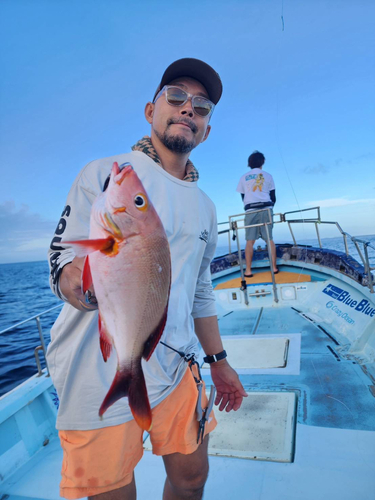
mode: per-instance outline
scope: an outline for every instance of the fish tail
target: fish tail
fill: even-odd
[[[133,370],[129,369],[118,370],[110,388],[99,410],[100,418],[110,406],[123,397],[128,396],[129,404],[131,410],[134,418],[138,425],[144,430],[149,431],[152,425],[152,415],[147,393],[145,381],[140,361],[133,368]]]
[[[130,369],[117,370],[111,386],[100,407],[99,412],[99,416],[102,417],[106,410],[118,400],[123,397],[128,396],[129,387],[131,383],[132,377],[132,373]]]
[[[150,431],[152,426],[152,416],[151,409],[148,397],[146,385],[141,365],[139,361],[139,368],[133,375],[132,383],[130,384],[128,396],[129,404],[131,410],[135,420],[137,423],[143,430]]]

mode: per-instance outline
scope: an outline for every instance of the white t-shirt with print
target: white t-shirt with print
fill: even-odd
[[[276,189],[272,175],[259,168],[254,168],[242,176],[239,181],[236,191],[244,195],[244,205],[252,203],[271,202],[270,191]]]

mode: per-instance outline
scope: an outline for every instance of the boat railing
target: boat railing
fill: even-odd
[[[268,226],[273,223],[273,216],[270,208],[264,208],[266,209],[253,210],[252,213],[266,212],[268,216],[267,222],[256,224],[245,225],[244,219],[236,219],[247,214],[240,214],[229,216],[229,248],[231,253],[230,231],[232,231],[234,238],[237,242],[238,253],[241,277],[241,285],[240,289],[243,291],[245,303],[247,306],[249,303],[246,280],[244,274],[244,269],[241,248],[240,246],[239,231],[243,229],[262,226],[265,230],[267,247],[270,262],[272,262],[272,257]],[[273,266],[271,264],[270,269],[273,289],[273,293],[275,302],[279,302]],[[243,222],[244,225],[238,225]],[[222,231],[223,234],[226,231]]]
[[[319,228],[322,225],[332,225],[336,227],[342,236],[346,255],[350,256],[348,245],[348,239],[352,241],[355,246],[364,268],[367,278],[367,285],[371,292],[374,293],[374,282],[371,271],[375,269],[370,264],[368,248],[375,250],[375,246],[370,242],[352,236],[343,230],[337,221],[322,221],[320,215],[320,207],[314,207],[312,208],[289,212],[282,214],[282,221],[287,222],[295,246],[298,245],[290,224],[309,223],[314,223],[320,248],[323,248]],[[317,217],[308,219],[304,218],[290,220],[286,218],[288,215],[309,210],[317,210]],[[362,250],[360,247],[362,244]]]
[[[370,242],[352,236],[343,230],[338,222],[334,221],[325,221],[321,220],[320,207],[318,206],[304,209],[273,214],[273,224],[283,223],[287,223],[293,242],[293,246],[298,246],[297,240],[293,231],[292,225],[297,224],[314,224],[317,236],[319,247],[323,248],[320,231],[321,225],[332,225],[336,227],[343,238],[346,256],[350,256],[348,244],[348,240],[352,241],[362,262],[367,280],[366,286],[370,289],[371,293],[375,293],[374,286],[374,279],[371,272],[375,268],[370,265],[368,248],[375,250],[375,246]],[[241,273],[241,277],[244,281],[242,259],[238,234],[238,230],[244,230],[249,227],[265,226],[266,230],[266,235],[268,235],[268,226],[271,222],[259,224],[246,225],[238,225],[244,223],[245,212],[229,216],[228,221],[217,224],[220,225],[228,224],[229,228],[218,231],[218,234],[228,233],[228,243],[229,253],[232,254],[232,239],[237,241],[238,252],[240,263]],[[272,266],[270,266],[274,291],[275,300],[277,303],[277,291]],[[307,217],[303,216],[295,218],[293,214],[300,214],[303,212],[310,212]],[[272,211],[268,208],[251,212],[268,211],[270,220]],[[269,241],[267,241],[267,247],[271,261],[270,249]],[[316,211],[312,215],[311,211]],[[246,303],[247,295],[244,299]]]
[[[38,370],[38,376],[41,376],[43,373],[39,356],[40,350],[43,354],[46,366],[47,376],[50,376],[46,355],[46,349],[40,317],[52,311],[62,307],[64,304],[60,304],[55,306],[15,324],[1,331],[0,330],[0,335],[15,329],[22,325],[31,321],[35,320],[37,327],[41,344],[35,348],[34,353]]]

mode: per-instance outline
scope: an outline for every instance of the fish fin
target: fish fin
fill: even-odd
[[[99,322],[100,344],[100,347],[104,362],[106,362],[110,356],[112,349],[112,342],[105,328],[103,321],[102,321],[100,313],[99,314],[98,320]]]
[[[114,237],[110,236],[108,238],[102,239],[93,239],[73,241],[66,241],[58,243],[64,246],[64,244],[72,246],[72,247],[77,257],[83,257],[91,253],[99,250],[105,253],[110,253],[112,250],[116,242]]]
[[[84,265],[82,273],[82,293],[85,294],[87,290],[91,287],[93,283],[90,266],[89,261],[89,256],[87,255],[84,262]]]
[[[147,393],[145,381],[140,361],[136,361],[137,368],[129,369],[117,370],[115,377],[109,390],[99,410],[100,418],[110,406],[123,397],[128,396],[130,409],[137,424],[144,430],[149,431],[152,425],[152,415]]]
[[[145,344],[144,349],[142,356],[147,362],[149,360],[157,345],[161,337],[164,330],[167,318],[168,303],[161,319],[159,323],[155,329],[148,338]]]

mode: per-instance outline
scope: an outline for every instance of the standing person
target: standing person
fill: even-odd
[[[167,321],[162,337],[163,343],[187,354],[198,354],[198,339],[210,363],[212,380],[217,390],[216,403],[221,411],[238,410],[246,394],[235,371],[229,366],[219,333],[210,274],[210,263],[214,255],[217,238],[216,212],[213,203],[198,187],[198,172],[189,159],[190,152],[208,138],[211,128],[209,121],[222,92],[221,78],[210,66],[200,60],[187,58],[174,62],[165,70],[152,102],[146,103],[145,116],[151,127],[151,137],[145,136],[133,146],[132,152],[94,161],[85,166],[73,184],[49,251],[51,289],[66,303],[51,331],[51,340],[47,355],[50,372],[60,400],[57,425],[64,454],[60,490],[62,497],[73,499],[87,496],[99,500],[133,500],[137,497],[133,470],[143,454],[142,431],[134,421],[126,398],[120,399],[107,410],[102,420],[98,416],[98,410],[110,386],[117,363],[112,355],[104,364],[99,347],[98,316],[94,294],[85,299],[81,292],[81,273],[84,259],[75,257],[71,249],[58,245],[62,242],[88,238],[90,210],[96,196],[105,189],[113,162],[130,163],[138,175],[163,223],[170,244],[172,278]],[[162,455],[167,475],[163,496],[164,500],[201,499],[208,472],[208,435],[217,424],[212,413],[207,424],[203,440],[197,444],[198,424],[196,417],[197,386],[184,358],[160,342],[149,361],[142,362],[153,418],[153,426],[150,433],[154,454]],[[203,408],[208,404],[203,390]]]
[[[240,179],[237,188],[237,192],[241,193],[241,197],[244,204],[244,208],[246,212],[245,219],[245,226],[264,223],[269,221],[268,210],[252,213],[256,210],[271,207],[270,211],[272,216],[272,208],[276,201],[275,187],[272,175],[266,172],[262,168],[265,162],[265,158],[263,154],[258,151],[254,151],[248,158],[248,165],[252,171],[243,175]],[[250,278],[253,276],[251,269],[253,254],[253,247],[256,240],[260,238],[267,242],[265,226],[258,226],[246,228],[246,239],[245,256],[246,264],[245,277]],[[276,275],[279,272],[276,266],[276,250],[272,235],[273,222],[268,228],[271,250],[273,271]]]

